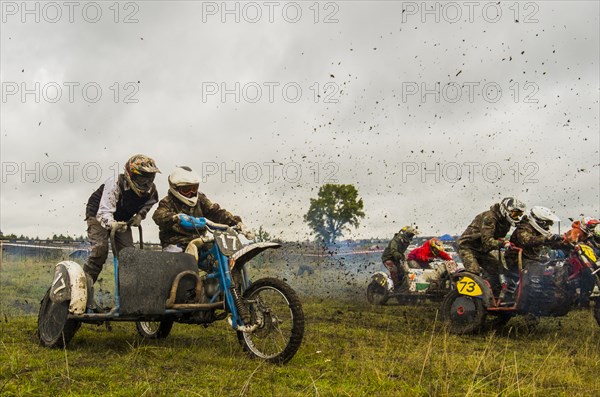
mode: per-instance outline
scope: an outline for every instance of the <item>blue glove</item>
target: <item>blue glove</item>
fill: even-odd
[[[206,218],[202,217],[196,218],[188,215],[182,214],[178,214],[179,222],[180,225],[184,228],[189,229],[193,229],[202,228],[206,227]]]

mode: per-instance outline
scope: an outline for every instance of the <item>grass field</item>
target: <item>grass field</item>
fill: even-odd
[[[38,345],[35,337],[37,305],[52,277],[49,264],[4,262],[0,271],[1,324],[0,329],[0,396],[109,395],[132,396],[502,396],[600,396],[600,329],[589,311],[574,311],[564,318],[543,319],[535,330],[531,331],[519,317],[511,320],[506,327],[473,336],[459,337],[448,333],[437,319],[437,304],[428,304],[415,307],[393,305],[371,308],[360,293],[363,275],[338,281],[349,291],[326,294],[328,285],[340,268],[316,269],[312,275],[293,276],[295,269],[285,276],[301,292],[306,318],[306,330],[303,344],[296,356],[285,366],[271,365],[247,358],[238,343],[235,335],[223,321],[207,327],[177,324],[166,340],[150,341],[139,338],[132,323],[112,323],[112,328],[84,324],[66,350],[45,349]],[[318,279],[331,279],[309,297],[310,285],[318,285]],[[263,275],[271,268],[267,260],[258,266]],[[108,270],[105,279],[110,281]]]

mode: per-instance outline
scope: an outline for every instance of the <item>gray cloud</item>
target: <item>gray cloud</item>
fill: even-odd
[[[430,233],[461,232],[474,215],[506,195],[517,195],[531,205],[547,205],[562,217],[598,214],[600,175],[598,108],[599,7],[597,2],[535,2],[537,23],[524,23],[534,8],[520,8],[520,22],[514,23],[512,3],[500,3],[502,19],[490,24],[476,11],[473,23],[466,21],[468,9],[457,23],[421,21],[419,15],[403,15],[401,2],[336,2],[338,23],[320,23],[334,8],[320,10],[318,24],[309,3],[299,3],[304,14],[298,23],[287,23],[276,11],[274,24],[268,22],[265,6],[260,22],[220,22],[220,14],[203,18],[202,9],[208,2],[136,2],[138,23],[115,23],[108,3],[104,3],[102,20],[94,24],[76,18],[75,23],[21,23],[19,16],[8,16],[2,27],[1,77],[4,89],[7,83],[32,84],[96,83],[102,90],[101,100],[91,104],[76,89],[73,104],[66,100],[67,90],[57,103],[10,95],[1,105],[1,150],[3,167],[1,228],[6,232],[47,235],[53,232],[84,233],[83,206],[90,193],[132,154],[140,152],[154,156],[163,172],[157,180],[161,194],[167,193],[166,177],[175,165],[186,164],[203,171],[219,170],[202,185],[208,196],[240,215],[251,225],[264,227],[289,239],[304,239],[309,234],[301,219],[318,188],[328,178],[356,184],[365,202],[367,217],[353,236],[389,236],[401,224],[415,222]],[[440,93],[439,103],[431,93],[422,101],[419,94],[406,95],[408,88],[432,89],[438,81],[442,92],[450,81],[462,86],[462,98],[453,104]],[[230,95],[202,95],[207,86],[231,89],[239,82],[239,103]],[[293,103],[281,90],[287,82],[303,90],[299,100]],[[484,84],[503,89],[498,102],[484,100]],[[80,170],[88,163],[98,164],[102,178],[84,177]],[[51,163],[59,164],[64,175],[53,184],[42,171],[52,172]],[[78,163],[73,179],[67,179],[65,161]],[[500,179],[480,173],[484,166],[503,173]],[[465,163],[480,164],[472,178],[466,172]],[[260,100],[250,103],[256,85],[262,89]],[[158,240],[155,226],[145,227],[150,238]],[[234,170],[239,163],[239,182],[225,170]],[[437,162],[439,181],[422,169],[435,170]],[[452,172],[458,165],[463,173],[459,181]],[[471,102],[467,96],[469,83],[475,88]],[[134,9],[120,10],[120,21]],[[273,89],[273,102],[268,101],[269,83]],[[37,163],[40,169],[24,176],[24,169],[35,169]],[[128,94],[139,103],[124,103]],[[291,173],[298,168],[303,173],[299,179]],[[328,82],[335,91],[323,91]],[[7,173],[16,164],[16,175]]]

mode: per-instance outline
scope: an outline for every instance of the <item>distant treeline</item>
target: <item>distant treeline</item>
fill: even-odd
[[[33,241],[40,241],[44,240],[49,241],[69,243],[74,242],[84,242],[88,239],[82,235],[78,236],[66,236],[61,233],[60,235],[55,234],[50,238],[41,239],[38,237],[32,237],[26,236],[22,234],[19,236],[15,234],[9,234],[5,235],[0,230],[0,240],[10,240]]]

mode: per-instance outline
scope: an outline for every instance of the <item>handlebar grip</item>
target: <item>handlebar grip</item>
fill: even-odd
[[[216,223],[206,219],[206,225],[213,229],[222,230],[227,230],[230,226],[223,224]]]

